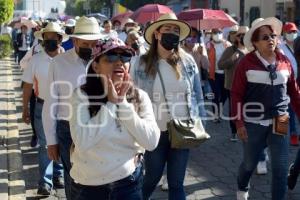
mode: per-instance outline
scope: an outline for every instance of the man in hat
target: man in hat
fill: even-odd
[[[33,41],[33,40],[29,33],[28,34],[28,29],[26,25],[22,25],[21,28],[21,33],[18,34],[16,38],[16,44],[18,48],[18,62],[19,64],[21,60],[25,55],[32,45]]]
[[[64,27],[65,25],[65,32],[67,35],[71,35],[73,34],[76,22],[76,20],[72,19],[68,19],[65,24]],[[69,38],[68,40],[62,43],[62,46],[66,51],[73,48],[73,43],[72,38]]]
[[[30,116],[28,106],[28,104],[32,94],[32,89],[34,85],[34,90],[37,100],[35,106],[34,119],[35,123],[34,123],[39,145],[39,168],[40,176],[39,185],[37,193],[40,195],[50,195],[52,187],[59,188],[64,188],[63,178],[63,166],[54,160],[54,162],[48,158],[46,140],[43,127],[43,123],[41,118],[44,100],[47,95],[46,91],[49,66],[52,59],[60,53],[59,47],[62,41],[67,39],[67,37],[63,32],[58,24],[54,22],[51,22],[41,31],[36,34],[37,39],[42,40],[44,50],[34,55],[30,60],[27,68],[24,69],[22,79],[24,83],[23,88],[23,121],[28,124],[30,121]]]
[[[282,32],[283,30],[283,42],[277,46],[279,47],[277,48],[281,49],[283,54],[287,56],[292,65],[295,77],[297,80],[298,71],[298,67],[296,59],[294,53],[294,42],[295,40],[298,36],[298,30],[295,24],[291,22],[287,22],[283,27]],[[290,137],[290,144],[294,146],[298,146],[299,144],[299,139],[296,128],[296,121],[295,113],[289,104],[289,117],[290,115],[289,123],[290,129],[289,127]]]
[[[273,17],[264,19],[260,19],[256,21],[245,35],[244,40],[245,45],[250,52],[240,61],[236,69],[231,90],[232,117],[234,118],[238,136],[243,142],[243,160],[239,168],[237,181],[238,185],[237,200],[247,200],[249,195],[249,190],[250,180],[259,160],[261,153],[267,145],[271,155],[272,181],[271,187],[273,200],[282,200],[286,199],[287,188],[288,156],[288,106],[290,101],[293,108],[299,117],[300,115],[300,91],[295,79],[291,64],[287,57],[281,54],[277,49],[278,37],[281,33],[282,27],[282,22]]]
[[[92,49],[96,46],[97,42],[102,36],[100,33],[100,28],[97,20],[93,17],[89,18],[84,16],[77,20],[73,34],[69,36],[73,38],[74,48],[54,58],[50,66],[48,78],[47,90],[48,95],[45,101],[42,118],[44,123],[44,127],[48,148],[48,155],[51,160],[59,160],[59,154],[61,158],[64,166],[65,190],[67,199],[70,199],[71,181],[69,173],[71,167],[70,158],[70,150],[72,142],[70,133],[69,120],[71,114],[70,111],[70,95],[75,88],[79,87],[84,83],[86,71],[85,67],[92,57]]]
[[[127,35],[130,31],[134,30],[138,32],[140,29],[140,28],[137,23],[132,20],[133,19],[128,18],[127,22],[124,25],[123,31],[118,35],[119,39],[120,39],[124,42],[126,41]]]

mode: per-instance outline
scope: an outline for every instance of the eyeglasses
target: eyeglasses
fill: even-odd
[[[277,79],[276,66],[277,65],[268,65],[267,67],[269,72],[269,76],[272,81],[276,79]]]
[[[260,40],[267,41],[270,39],[274,40],[277,36],[276,34],[272,34],[268,35],[264,35]]]
[[[130,55],[132,54],[125,53],[121,53],[112,52],[105,54],[107,57],[109,62],[115,62],[120,60],[121,62],[125,63],[130,62],[132,56]]]

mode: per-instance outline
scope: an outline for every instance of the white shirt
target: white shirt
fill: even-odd
[[[281,53],[288,57],[288,58],[291,63],[293,70],[295,79],[297,79],[298,71],[297,61],[296,60],[294,55],[293,48],[291,48],[287,47],[287,43],[285,42],[282,43],[278,45],[278,46],[281,51],[282,49]]]
[[[134,162],[134,158],[141,148],[151,151],[157,146],[160,135],[160,131],[156,123],[149,97],[144,91],[139,90],[139,94],[141,102],[138,115],[135,110],[133,104],[130,104],[125,100],[117,105],[109,102],[102,106],[96,115],[91,118],[88,109],[89,103],[87,95],[80,89],[76,89],[73,94],[71,102],[73,110],[73,115],[70,121],[71,136],[75,146],[74,151],[71,151],[71,159],[72,167],[70,173],[71,177],[77,182],[84,185],[101,185],[113,182],[124,178],[133,173],[136,167]],[[118,119],[120,126],[116,123]]]
[[[70,99],[72,95],[73,90],[78,87],[85,83],[86,69],[82,59],[80,59],[73,48],[55,57],[52,61],[49,67],[47,90],[48,95],[45,99],[42,115],[43,122],[46,139],[48,145],[52,145],[57,144],[56,129],[56,120],[69,120],[71,116],[70,103]]]
[[[123,31],[118,34],[118,38],[124,42],[126,41],[127,37],[127,33]]]
[[[24,70],[22,78],[22,82],[23,81],[27,83],[32,84],[34,83],[34,87],[35,93],[39,98],[44,99],[48,96],[47,91],[47,82],[49,66],[52,59],[45,51],[43,51],[39,53],[34,55],[31,59],[28,64],[28,67]]]
[[[20,51],[27,51],[31,48],[29,47],[31,46],[27,45],[26,40],[26,34],[23,34],[21,35],[22,39],[22,46],[20,47],[19,48]]]
[[[173,118],[181,118],[186,119],[188,118],[188,114],[186,100],[187,86],[186,81],[183,80],[182,77],[178,80],[175,72],[171,65],[168,64],[165,59],[160,59],[158,64],[164,83],[166,91],[166,96],[168,101],[171,114]],[[161,131],[167,131],[167,123],[170,119],[170,117],[166,104],[164,96],[160,78],[158,72],[154,81],[153,90],[153,102],[154,111],[158,125]]]
[[[33,45],[30,49],[30,50],[26,52],[25,56],[21,59],[20,64],[22,70],[23,68],[23,71],[26,67],[27,68],[29,62],[33,55],[34,55],[42,51],[43,51],[43,46],[42,48],[41,44],[36,44],[38,45]],[[62,53],[65,52],[64,48],[60,46],[59,49],[60,51],[58,52]]]
[[[103,38],[118,38],[118,34],[115,30],[111,30],[110,33],[106,33],[104,30],[100,33],[103,35]]]

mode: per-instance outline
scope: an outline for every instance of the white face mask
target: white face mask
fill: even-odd
[[[291,34],[286,34],[286,39],[291,42],[295,40],[297,38],[298,34],[296,33],[289,33]]]
[[[221,33],[217,33],[219,34],[214,34],[212,35],[212,39],[216,42],[220,42],[223,38],[223,34]]]

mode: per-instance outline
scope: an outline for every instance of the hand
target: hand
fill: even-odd
[[[31,122],[30,113],[28,110],[28,108],[25,108],[24,110],[23,108],[22,119],[26,124],[29,124]]]
[[[240,140],[241,140],[245,142],[249,141],[248,140],[247,130],[246,130],[245,126],[243,126],[237,129],[237,134]]]
[[[118,82],[114,84],[109,76],[107,76],[108,84],[108,93],[107,98],[108,96],[108,101],[112,102],[113,103],[119,103],[123,101],[125,97],[127,92],[129,89],[131,84],[130,79],[128,72],[126,72],[124,76],[123,81],[119,82]]]
[[[48,145],[47,152],[48,150],[48,156],[50,160],[58,161],[59,159],[59,149],[58,144],[54,144],[56,145]]]

